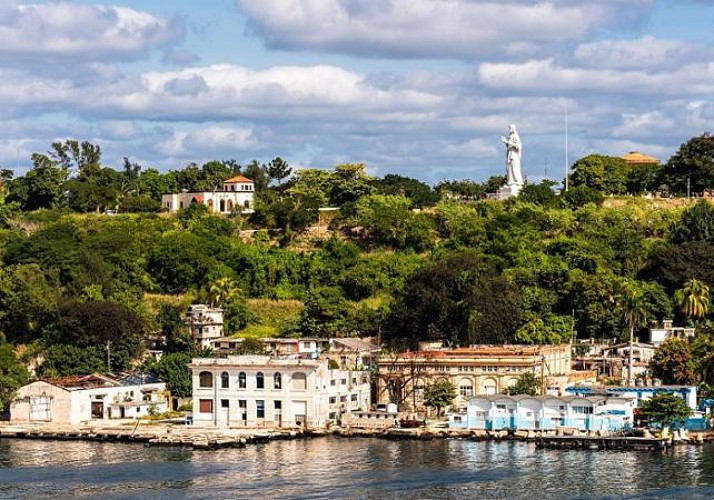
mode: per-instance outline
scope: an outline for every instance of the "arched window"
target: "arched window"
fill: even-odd
[[[221,375],[221,388],[225,389],[229,388],[229,376],[228,372],[223,371]]]
[[[282,378],[280,373],[278,372],[277,371],[274,375],[274,388],[277,389],[281,389],[282,387]]]
[[[298,390],[306,390],[307,386],[306,373],[298,372],[292,375],[292,385],[293,389]]]
[[[210,372],[206,371],[199,373],[199,387],[204,388],[209,388],[213,387],[213,374]]]
[[[245,389],[246,387],[246,376],[245,372],[240,372],[238,378],[238,388],[241,389]]]
[[[262,372],[258,372],[256,375],[256,388],[259,389],[264,389],[264,376]]]

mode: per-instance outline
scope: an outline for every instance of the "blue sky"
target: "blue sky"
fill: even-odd
[[[189,162],[232,158],[245,162],[282,156],[295,166],[330,168],[341,162],[364,162],[372,174],[400,173],[434,183],[442,179],[469,178],[479,180],[504,172],[504,151],[499,139],[511,122],[518,126],[524,145],[523,172],[529,179],[562,178],[565,167],[564,114],[568,110],[570,162],[593,152],[618,156],[635,149],[667,160],[686,139],[714,128],[714,2],[705,0],[277,0],[34,1],[0,0],[0,111],[4,126],[0,128],[0,165],[26,171],[31,153],[45,151],[53,140],[75,138],[101,144],[107,165],[120,165],[122,156],[161,170],[181,168]]]

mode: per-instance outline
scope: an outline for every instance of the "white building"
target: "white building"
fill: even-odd
[[[253,209],[254,187],[254,181],[239,175],[224,181],[222,190],[174,193],[162,195],[162,206],[172,213],[189,206],[192,202],[207,205],[209,211],[224,214],[230,214],[236,211],[247,212]]]
[[[203,426],[265,427],[322,427],[339,418],[341,414],[360,409],[367,409],[370,401],[370,383],[368,371],[330,370],[326,359],[277,358],[259,355],[244,355],[218,359],[195,358],[190,366],[193,380],[193,424]]]
[[[673,326],[673,320],[664,320],[661,325],[657,324],[649,329],[649,342],[658,348],[665,340],[672,338],[686,339],[687,338],[694,337],[695,333],[695,329],[693,328],[677,327]]]
[[[484,395],[475,397],[470,400],[465,414],[452,414],[449,418],[449,427],[456,428],[499,430],[505,429],[516,430],[552,430],[560,428],[573,428],[581,430],[618,431],[633,424],[633,411],[635,407],[635,398],[625,395],[596,395],[584,397],[568,396],[563,397],[519,395],[515,396],[501,395]]]
[[[109,419],[128,418],[136,419],[154,412],[161,413],[167,411],[168,407],[165,397],[166,385],[155,377],[145,373],[117,375],[95,375],[73,376],[39,380],[19,388],[15,402],[11,406],[11,423],[50,423],[75,425],[85,422]]]
[[[212,342],[222,337],[223,333],[223,310],[220,308],[212,308],[204,304],[194,304],[188,307],[185,317],[185,322],[189,329],[190,334],[195,343],[203,347],[213,347]]]

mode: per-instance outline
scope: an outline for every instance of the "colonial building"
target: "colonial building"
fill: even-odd
[[[209,211],[224,214],[230,214],[236,211],[243,212],[253,210],[254,184],[251,179],[238,175],[224,181],[222,189],[213,191],[185,192],[162,195],[162,206],[170,212],[175,212],[183,208],[187,208],[190,204],[195,203],[206,205]]]
[[[633,412],[635,405],[635,399],[629,396],[603,395],[596,395],[585,397],[568,396],[562,397],[517,395],[519,396],[495,395],[485,395],[472,398],[468,403],[467,412],[449,415],[449,427],[455,428],[498,430],[552,430],[562,428],[574,428],[579,430],[617,431],[633,425]]]
[[[654,157],[644,154],[640,152],[633,151],[620,157],[626,161],[625,162],[631,165],[655,165],[660,163],[660,160]]]
[[[368,408],[370,397],[370,383],[368,371],[329,369],[327,359],[278,358],[260,355],[230,356],[219,359],[195,358],[190,366],[193,380],[193,421],[195,425],[207,426],[258,427],[323,427],[343,414],[355,410]]]
[[[531,372],[544,380],[544,389],[559,390],[567,385],[571,375],[571,345],[557,345],[533,346],[527,345],[485,346],[451,349],[421,347],[419,351],[380,356],[378,360],[378,372],[377,389],[379,402],[396,402],[402,410],[420,411],[424,409],[423,400],[424,387],[440,379],[449,380],[458,389],[455,406],[464,408],[474,395],[490,395],[502,393],[510,386],[514,384],[522,373]]]
[[[146,373],[100,375],[99,374],[42,379],[23,386],[18,391],[16,400],[11,406],[11,423],[50,423],[75,425],[80,423],[106,419],[129,418],[136,419],[154,412],[164,413],[168,408],[165,396],[166,386],[155,377]]]
[[[212,308],[204,304],[194,304],[188,307],[185,317],[185,322],[189,330],[191,337],[195,343],[203,347],[213,347],[213,342],[223,336],[223,310],[219,308]]]

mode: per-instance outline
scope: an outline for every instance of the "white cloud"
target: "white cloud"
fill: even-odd
[[[251,21],[254,32],[263,38],[269,47],[287,50],[306,49],[351,54],[366,57],[433,57],[468,58],[498,55],[533,55],[553,45],[582,39],[594,30],[623,16],[622,9],[633,9],[643,12],[651,4],[649,0],[612,1],[584,0],[545,1],[501,0],[479,1],[452,0],[236,0],[239,7]]]
[[[640,38],[632,40],[604,40],[580,45],[574,52],[574,58],[577,63],[585,67],[606,68],[629,70],[665,69],[676,68],[685,63],[699,62],[711,60],[714,55],[714,47],[678,40],[659,39],[647,34]]]
[[[25,65],[30,57],[46,60],[53,58],[83,59],[81,61],[134,58],[143,55],[151,50],[182,39],[184,35],[183,23],[178,20],[169,20],[129,8],[97,5],[82,5],[65,2],[53,2],[45,4],[8,6],[0,4],[0,55],[4,58],[22,58]]]
[[[602,94],[633,95],[659,95],[667,96],[687,94],[711,94],[714,90],[714,62],[681,66],[675,70],[655,72],[636,70],[597,69],[568,67],[555,63],[553,59],[527,61],[523,63],[484,63],[479,66],[478,72],[481,83],[495,90],[506,92],[520,91],[531,92],[590,92]]]
[[[172,157],[190,154],[197,155],[202,155],[206,153],[221,153],[225,151],[238,151],[259,147],[259,142],[252,128],[235,128],[213,126],[198,128],[190,131],[182,130],[176,130],[168,137],[156,143],[155,150],[160,153]]]

